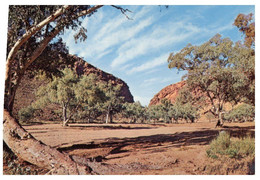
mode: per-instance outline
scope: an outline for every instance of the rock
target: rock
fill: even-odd
[[[178,92],[186,85],[185,81],[182,81],[175,84],[172,84],[168,86],[167,86],[164,88],[158,93],[150,100],[149,106],[151,105],[155,105],[160,104],[160,101],[165,98],[169,100],[173,103],[174,103],[178,95]]]

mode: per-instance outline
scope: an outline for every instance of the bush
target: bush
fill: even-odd
[[[254,106],[247,104],[243,103],[245,104],[241,104],[237,106],[232,110],[228,113],[224,115],[224,119],[228,121],[234,121],[236,120],[241,122],[245,121],[249,121],[250,119],[250,121],[254,120],[255,112],[255,106]]]
[[[19,110],[18,114],[19,118],[19,120],[24,121],[26,121],[32,119],[34,116],[35,109],[31,106],[30,106],[23,108]]]
[[[221,156],[227,156],[231,158],[242,158],[247,156],[251,156],[254,157],[255,155],[255,139],[250,137],[247,137],[243,139],[233,139],[231,140],[230,136],[227,132],[223,131],[221,132],[220,132],[219,136],[210,143],[210,148],[206,151],[208,156],[214,159],[216,159],[220,157]]]

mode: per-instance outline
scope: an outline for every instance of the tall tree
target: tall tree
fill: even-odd
[[[114,86],[111,81],[108,82],[102,85],[102,91],[106,92],[105,93],[106,98],[104,104],[103,103],[103,108],[106,114],[106,118],[105,123],[112,123],[113,121],[113,115],[118,112],[119,112],[122,107],[121,108],[123,101],[124,103],[124,97],[120,96],[120,93],[121,85]]]
[[[31,65],[43,52],[53,39],[63,33],[66,28],[71,28],[78,31],[74,37],[79,40],[86,40],[86,29],[81,26],[82,19],[87,16],[90,16],[104,5],[89,6],[91,5],[78,6],[66,5],[62,6],[56,5],[54,6],[10,6],[9,9],[8,34],[8,43],[6,65],[5,85],[4,116],[3,127],[4,131],[3,135],[4,141],[13,152],[22,159],[43,168],[49,169],[51,173],[62,174],[84,174],[88,173],[86,167],[78,164],[68,156],[40,142],[33,137],[24,129],[20,125],[12,116],[12,110],[16,92],[23,76]],[[123,13],[125,13],[124,9],[116,6]]]
[[[105,82],[100,81],[96,75],[94,74],[91,74],[87,75],[83,75],[83,76],[77,84],[76,86],[75,93],[76,100],[78,105],[77,106],[77,113],[74,114],[76,114],[80,113],[81,115],[84,114],[84,116],[88,118],[88,122],[90,122],[92,118],[96,118],[102,111],[102,106],[106,99],[106,97],[105,93],[102,88],[104,83]]]
[[[162,105],[158,104],[160,105],[155,105],[149,106],[148,111],[148,115],[150,120],[153,120],[154,125],[156,122],[157,121],[163,116],[162,111]]]
[[[68,68],[66,68],[62,71],[63,75],[60,77],[53,77],[53,80],[46,85],[40,87],[37,92],[37,96],[38,98],[36,102],[34,102],[33,106],[36,110],[37,109],[45,107],[48,103],[52,103],[56,104],[60,106],[62,110],[63,124],[63,126],[67,126],[70,119],[69,115],[69,111],[73,111],[73,109],[77,104],[77,102],[75,96],[75,92],[76,86],[79,81],[79,79],[76,74],[75,72]]]
[[[199,46],[193,46],[189,44],[179,52],[175,54],[171,53],[168,59],[169,64],[169,68],[176,68],[180,70],[185,70],[188,72],[184,77],[187,81],[188,86],[191,91],[197,90],[205,94],[208,98],[212,106],[211,112],[218,118],[218,123],[222,125],[223,123],[222,119],[224,110],[223,107],[226,102],[231,102],[235,104],[245,98],[245,93],[240,93],[245,91],[248,86],[248,78],[245,74],[241,73],[241,69],[237,67],[241,67],[241,63],[246,63],[247,59],[244,58],[244,54],[250,54],[251,50],[250,48],[238,46],[234,46],[233,42],[228,38],[223,38],[218,34],[212,38],[208,41]]]

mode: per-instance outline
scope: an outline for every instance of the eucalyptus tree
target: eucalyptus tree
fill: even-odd
[[[75,36],[75,39],[84,40],[86,39],[86,30],[83,26],[81,28],[82,18],[79,17],[91,16],[96,10],[103,6],[72,6],[67,5],[63,6],[10,6],[9,8],[7,52],[6,68],[5,85],[6,89],[5,100],[5,108],[10,112],[12,111],[13,103],[17,87],[18,87],[25,72],[30,66],[44,51],[48,47],[51,40],[56,46],[60,45],[59,41],[52,41],[56,37],[62,34],[66,28],[71,28],[78,31]]]
[[[153,123],[156,123],[157,120],[157,123],[162,116],[162,107],[159,103],[159,105],[153,105],[149,106],[148,111],[150,121],[151,120],[153,120]]]
[[[165,123],[169,123],[171,118],[169,113],[172,106],[173,106],[170,100],[169,100],[165,98],[166,99],[162,99],[161,102],[161,108],[162,118],[164,119]]]
[[[212,106],[210,110],[218,119],[218,123],[222,125],[223,124],[222,115],[224,110],[223,107],[226,102],[231,102],[235,105],[244,98],[247,98],[245,91],[250,92],[247,90],[249,78],[241,70],[242,66],[249,64],[250,68],[254,65],[251,49],[243,46],[236,45],[228,38],[223,38],[218,34],[208,41],[198,46],[196,46],[189,44],[176,54],[171,53],[168,59],[169,64],[169,68],[176,68],[179,70],[184,70],[188,73],[182,78],[186,79],[187,84],[190,91],[194,91],[194,90],[202,92],[209,100]],[[248,63],[247,57],[251,59]]]
[[[123,117],[128,118],[131,120],[130,123],[136,123],[138,119],[139,120],[143,123],[146,118],[145,115],[145,110],[146,110],[141,104],[139,101],[132,103],[125,103],[123,104],[122,113]]]
[[[80,79],[77,76],[71,69],[67,68],[63,69],[65,70],[62,70],[63,75],[60,77],[53,77],[53,80],[51,81],[46,85],[40,87],[36,93],[38,98],[37,98],[36,102],[33,103],[33,107],[36,109],[42,108],[46,106],[47,104],[52,103],[56,104],[61,107],[62,111],[63,122],[63,126],[67,126],[70,119],[73,114],[74,107],[78,104],[76,100],[75,91],[77,88],[76,86]]]
[[[199,116],[199,112],[198,112],[202,105],[200,104],[205,103],[205,98],[202,96],[196,97],[196,95],[193,95],[187,86],[183,86],[185,87],[181,90],[179,92],[173,107],[175,111],[175,119],[183,119],[187,121],[187,123],[190,119],[191,123],[195,122],[195,118],[196,120]],[[194,93],[197,91],[193,92]]]
[[[241,97],[245,97],[247,98],[243,99],[247,103],[254,106],[255,104],[255,23],[254,18],[252,13],[247,14],[249,15],[242,14],[238,14],[238,15],[235,20],[233,25],[235,25],[244,36],[244,40],[243,44],[239,42],[237,42],[234,50],[235,58],[233,58],[234,63],[237,69],[240,70],[241,74],[245,76],[247,81],[245,88],[240,92],[244,95]],[[246,46],[247,48],[243,47]]]
[[[84,117],[88,117],[88,122],[92,121],[90,120],[95,118],[102,113],[102,108],[103,104],[106,100],[106,96],[105,93],[102,88],[103,87],[105,82],[100,81],[96,75],[94,74],[91,74],[87,75],[83,75],[80,80],[76,85],[75,92],[75,96],[77,103],[77,113],[74,114],[84,114]]]
[[[104,102],[102,106],[103,112],[105,112],[106,116],[105,123],[112,123],[113,121],[113,115],[118,112],[120,112],[122,108],[122,104],[124,103],[124,96],[123,98],[120,94],[121,85],[120,84],[116,85],[112,84],[112,83],[110,80],[109,82],[103,83],[101,85],[101,89],[105,94]]]
[[[243,103],[241,103],[227,113],[225,114],[224,115],[225,122],[226,121],[230,122],[235,121],[243,122],[248,121],[253,121],[255,117],[255,107],[249,104]]]
[[[7,50],[5,81],[4,116],[3,127],[4,132],[3,135],[4,141],[13,152],[22,159],[43,168],[49,169],[51,174],[84,174],[88,173],[85,166],[79,164],[72,160],[68,155],[61,153],[55,149],[48,146],[40,142],[33,137],[24,129],[20,125],[12,116],[12,110],[16,92],[21,80],[25,73],[29,68],[44,51],[51,42],[55,43],[54,38],[56,38],[63,33],[65,29],[71,28],[77,31],[74,37],[77,40],[83,41],[87,38],[86,33],[86,28],[81,26],[82,21],[85,17],[90,16],[104,5],[97,5],[93,6],[87,5],[72,5],[34,6],[19,6],[13,5],[9,7],[8,31]],[[120,10],[124,14],[128,11],[118,6],[113,6]],[[41,62],[46,63],[43,58]]]

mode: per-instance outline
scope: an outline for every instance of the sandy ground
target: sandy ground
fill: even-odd
[[[207,174],[206,165],[211,161],[206,155],[206,150],[212,139],[216,137],[221,130],[231,131],[232,136],[241,136],[249,133],[254,134],[254,123],[233,123],[225,124],[225,128],[215,128],[215,123],[204,123],[184,124],[171,124],[167,125],[163,124],[152,125],[144,124],[110,124],[106,125],[102,124],[71,124],[70,127],[63,127],[59,124],[38,125],[24,126],[35,138],[50,146],[57,148],[61,151],[68,153],[74,158],[79,160],[86,159],[92,166],[93,170],[100,174],[167,174],[171,175],[178,174]]]

